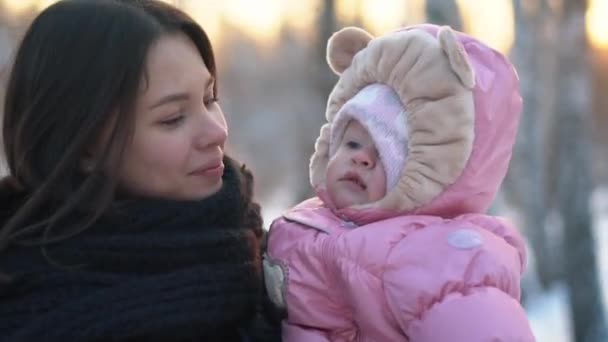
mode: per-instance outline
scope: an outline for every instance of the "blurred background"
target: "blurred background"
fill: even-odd
[[[518,69],[525,106],[511,168],[491,212],[503,215],[516,222],[529,241],[529,261],[523,284],[523,302],[539,342],[608,341],[606,318],[608,279],[608,133],[608,17],[608,0],[262,0],[166,0],[185,10],[198,20],[211,37],[219,69],[219,98],[230,126],[229,151],[251,167],[256,177],[256,194],[263,206],[266,226],[285,209],[312,195],[308,180],[308,163],[318,131],[324,120],[324,109],[327,97],[337,79],[324,61],[327,38],[339,28],[355,24],[378,36],[402,26],[425,22],[451,25],[476,37],[509,56]],[[4,87],[15,47],[33,16],[54,1],[32,0],[0,0],[0,87]]]

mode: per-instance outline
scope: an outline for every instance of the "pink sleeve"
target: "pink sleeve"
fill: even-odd
[[[349,342],[358,340],[356,329],[336,330],[330,331],[306,327],[288,323],[283,320],[282,327],[282,340],[290,342]]]
[[[453,220],[427,226],[408,235],[394,245],[387,259],[383,276],[383,284],[387,305],[404,333],[409,337],[411,342],[450,341],[515,341],[528,342],[534,340],[526,315],[519,302],[520,294],[520,282],[525,256],[518,247],[522,245],[514,234],[501,234],[500,229],[489,229],[487,222],[469,220],[468,216],[466,220]]]
[[[282,340],[292,342],[330,342],[328,334],[320,330],[307,328],[292,324],[290,324],[284,321],[282,324]]]
[[[531,342],[535,340],[524,311],[516,300],[497,288],[491,287],[484,287],[472,290],[469,294],[453,293],[446,296],[441,302],[437,303],[423,313],[419,320],[411,322],[407,334],[412,342],[468,341],[472,342],[491,341],[508,341]]]
[[[357,328],[352,321],[352,317],[348,313],[348,306],[343,302],[340,289],[335,286],[337,280],[335,275],[328,271],[324,256],[328,253],[329,235],[313,229],[307,229],[295,223],[279,219],[272,225],[269,236],[267,253],[268,257],[267,263],[277,270],[282,270],[282,277],[278,277],[283,282],[269,281],[269,276],[265,277],[267,291],[274,304],[280,307],[282,302],[287,312],[287,322],[293,326],[290,333],[297,337],[310,331],[299,327],[314,327],[322,331],[353,331]],[[285,341],[309,341],[306,339],[285,339]]]

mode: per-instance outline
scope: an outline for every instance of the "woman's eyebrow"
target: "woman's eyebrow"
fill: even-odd
[[[178,102],[188,100],[190,97],[188,93],[172,93],[174,94],[169,94],[164,96],[156,102],[149,107],[149,109],[153,109],[171,102]],[[206,90],[213,86],[215,79],[214,77],[210,77],[205,87]]]

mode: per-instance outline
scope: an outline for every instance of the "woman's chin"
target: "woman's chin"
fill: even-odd
[[[193,194],[193,198],[191,199],[200,200],[209,197],[217,193],[222,188],[223,182],[221,178],[217,181],[217,182],[201,190],[195,194]]]

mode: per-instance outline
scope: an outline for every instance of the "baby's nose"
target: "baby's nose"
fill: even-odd
[[[353,156],[353,162],[357,165],[364,166],[362,167],[369,168],[373,168],[375,164],[375,159],[373,155],[367,151],[363,149],[360,150],[355,152]]]

